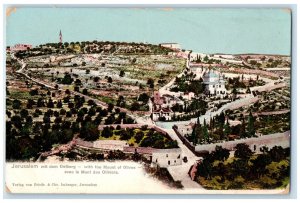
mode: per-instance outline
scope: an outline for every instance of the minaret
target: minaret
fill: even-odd
[[[60,43],[62,43],[62,34],[60,29],[59,38]]]

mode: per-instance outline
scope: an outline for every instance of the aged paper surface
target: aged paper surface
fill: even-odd
[[[6,150],[5,183],[7,192],[12,193],[155,194],[288,194],[290,185],[290,134],[291,11],[285,8],[267,9],[157,8],[33,8],[20,6],[7,8],[6,13]]]

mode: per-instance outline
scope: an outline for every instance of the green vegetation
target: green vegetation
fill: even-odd
[[[177,148],[178,146],[176,141],[173,141],[164,135],[158,132],[157,132],[153,129],[148,129],[146,125],[140,129],[136,129],[132,128],[121,129],[118,125],[115,130],[113,127],[104,127],[104,129],[100,132],[101,136],[98,138],[102,140],[105,139],[122,140],[126,140],[130,144],[128,145],[138,147],[136,146],[145,147],[150,147],[162,149],[169,148]]]
[[[288,131],[290,128],[290,113],[286,113],[286,114],[273,115],[259,116],[259,122],[258,120],[255,124],[255,128],[257,129],[257,131],[265,135],[270,134],[284,132]]]
[[[180,91],[181,92],[193,92],[197,95],[199,95],[203,93],[205,89],[205,84],[204,86],[203,81],[202,79],[198,80],[193,80],[194,76],[194,75],[187,74],[181,78],[176,78],[176,79],[174,83],[175,87],[171,88],[171,91],[176,92]]]
[[[239,189],[255,190],[256,189],[277,189],[281,188],[283,189],[287,187],[289,183],[290,163],[290,149],[288,148],[284,149],[281,147],[276,146],[269,150],[267,147],[261,149],[262,154],[254,155],[247,144],[238,144],[235,149],[234,157],[229,158],[229,152],[221,147],[217,146],[215,151],[205,156],[202,162],[198,164],[195,181],[202,185],[206,189],[218,190]]]
[[[111,104],[107,110],[96,106],[93,100],[86,101],[85,98],[77,95],[71,96],[69,91],[62,92],[58,90],[51,90],[40,88],[39,91],[22,92],[12,91],[15,99],[7,99],[6,140],[6,160],[34,160],[38,158],[40,152],[49,151],[54,146],[67,143],[77,135],[83,139],[88,140],[94,140],[99,138],[100,132],[98,129],[98,124],[120,124],[122,119],[125,124],[130,124],[134,122],[131,118],[127,117],[125,113],[121,112]]]
[[[194,124],[193,130],[191,134],[187,136],[187,139],[195,145],[200,144],[205,144],[216,143],[223,140],[227,140],[227,141],[235,139],[244,138],[248,137],[248,138],[256,136],[256,128],[257,130],[256,121],[256,116],[255,118],[250,111],[248,118],[241,117],[242,123],[234,126],[230,126],[227,119],[228,113],[226,114],[222,112],[221,114],[214,117],[210,120],[209,124],[204,123],[203,125],[200,124],[199,119],[195,125]],[[247,122],[246,121],[247,118]]]
[[[241,78],[240,77],[232,78],[228,78],[228,83],[226,84],[226,88],[228,89],[243,88],[247,88],[257,86],[262,86],[266,84],[263,80],[257,79],[259,78],[257,75],[257,78],[250,78],[249,80],[245,80],[243,74]]]

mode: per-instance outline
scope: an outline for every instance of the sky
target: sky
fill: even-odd
[[[100,41],[111,41],[144,42],[156,44],[168,42],[175,42],[180,44],[182,48],[208,54],[215,53],[237,54],[246,53],[275,54],[290,55],[291,45],[291,14],[289,10],[277,8],[272,9],[264,8],[251,9],[235,8],[237,9],[223,8],[61,8],[47,7],[41,8],[19,7],[16,9],[7,10],[6,23],[6,44],[9,46],[19,43],[27,43],[35,46],[49,42],[59,42],[59,32],[61,29],[64,42],[89,41],[97,40]]]

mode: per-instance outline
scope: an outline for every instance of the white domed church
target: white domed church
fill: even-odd
[[[209,69],[203,74],[203,82],[205,85],[205,93],[209,95],[214,96],[220,97],[222,98],[227,95],[227,91],[225,87],[225,83],[224,76],[219,72]]]

